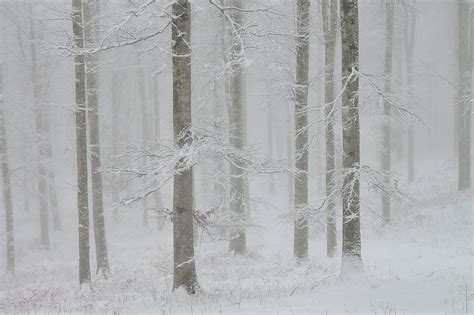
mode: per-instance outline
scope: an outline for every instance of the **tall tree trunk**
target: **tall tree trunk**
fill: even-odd
[[[298,0],[297,4],[296,29],[296,58],[295,117],[295,169],[303,173],[294,180],[295,204],[296,211],[301,210],[305,210],[308,206],[308,116],[307,112],[308,96],[309,45],[309,14],[310,0]],[[308,223],[306,218],[299,215],[295,218],[294,227],[294,255],[298,258],[304,258],[308,256]]]
[[[414,94],[413,71],[413,60],[415,40],[416,24],[416,16],[415,7],[413,7],[409,14],[404,28],[405,34],[404,38],[405,40],[406,68],[407,66],[407,92],[410,102],[414,103]],[[411,123],[408,130],[408,148],[407,152],[408,156],[408,183],[413,183],[415,176],[415,167],[414,163],[415,159],[415,147],[414,145],[415,139],[414,127]],[[416,1],[414,1],[412,6],[416,5]]]
[[[44,95],[44,88],[41,84],[41,80],[43,79],[39,73],[35,43],[36,39],[33,21],[33,14],[31,5],[29,6],[30,22],[30,43],[31,65],[31,78],[33,86],[33,95],[35,107],[35,124],[37,136],[38,157],[40,161],[38,165],[38,191],[40,219],[41,243],[41,247],[48,250],[50,245],[49,234],[48,214],[47,177],[47,171],[44,164],[47,157],[47,145],[45,141],[44,128],[45,112]]]
[[[391,136],[392,132],[391,113],[391,107],[390,102],[386,99],[392,97],[392,73],[393,36],[394,14],[394,0],[386,0],[386,39],[385,54],[384,77],[385,85],[384,92],[383,117],[382,122],[381,167],[384,174],[383,182],[387,188],[390,184],[391,178],[390,174],[391,168]],[[390,222],[391,196],[383,191],[382,196],[382,204],[383,216],[386,223]]]
[[[15,251],[14,230],[13,215],[12,198],[10,176],[10,171],[8,159],[7,136],[6,134],[5,119],[3,84],[3,65],[0,60],[0,158],[2,173],[2,182],[3,200],[5,212],[6,236],[6,257],[7,263],[6,268],[8,273],[14,274],[15,270]]]
[[[76,109],[75,115],[76,121],[76,143],[77,165],[77,195],[78,217],[79,247],[79,282],[83,288],[90,287],[91,276],[90,273],[90,255],[89,232],[88,186],[87,149],[86,98],[85,65],[85,58],[83,54],[79,54],[75,56],[75,87]],[[74,42],[77,49],[84,49],[83,19],[82,0],[72,0],[73,16],[72,14]]]
[[[192,140],[191,125],[192,127],[191,100],[191,8],[189,0],[178,0],[172,4],[173,18],[172,22],[173,84],[173,114],[174,136],[178,146],[182,147],[191,144]],[[174,288],[184,287],[190,295],[196,293],[198,286],[195,264],[193,233],[193,173],[192,168],[174,177],[173,210],[174,269]]]
[[[88,54],[85,60],[86,64],[86,81],[87,103],[87,116],[89,131],[89,152],[91,173],[93,218],[97,265],[97,275],[106,276],[109,272],[109,268],[106,237],[103,199],[102,176],[100,172],[101,163],[100,140],[99,115],[99,98],[98,61],[99,57],[98,54]],[[98,36],[97,22],[96,18],[98,15],[97,9],[98,5],[98,0],[88,0],[83,7],[84,13],[84,32],[86,45],[93,48]]]
[[[360,221],[360,201],[359,197],[360,185],[359,181],[360,161],[360,133],[358,100],[359,86],[358,70],[359,64],[359,32],[358,9],[358,0],[341,1],[340,13],[341,23],[342,57],[342,71],[344,91],[342,97],[343,152],[343,167],[344,171],[343,184],[343,220],[342,261],[341,276],[348,276],[350,272],[355,270],[362,271]]]
[[[232,43],[231,64],[232,70],[230,84],[231,105],[229,111],[229,122],[230,128],[229,137],[229,141],[232,146],[238,149],[243,149],[245,145],[246,130],[244,102],[243,97],[243,68],[242,61],[243,55],[242,28],[242,12],[238,10],[242,8],[242,0],[232,0],[232,6],[238,8],[232,11],[232,18],[234,23],[232,37]],[[243,224],[245,221],[247,206],[246,198],[248,197],[248,184],[243,169],[238,165],[230,164],[230,208],[237,222],[237,226],[232,234],[232,238],[229,244],[229,249],[236,254],[244,254],[246,251],[246,233]]]
[[[468,1],[464,0],[458,0],[459,20],[458,49],[458,109],[459,142],[458,167],[458,183],[459,191],[468,191],[471,187],[471,156],[470,158],[471,144],[470,138],[471,130],[471,110],[472,72],[470,50],[470,40],[469,36],[470,26],[470,10]]]
[[[136,61],[138,81],[139,95],[140,99],[141,111],[142,135],[142,141],[149,141],[149,129],[148,118],[149,120],[148,106],[146,96],[146,87],[145,76],[143,68],[139,58],[138,52],[136,56],[137,57]],[[143,211],[142,220],[143,226],[148,227],[148,198],[144,197],[142,201]],[[145,161],[146,164],[146,158]]]
[[[273,104],[271,100],[271,96],[272,90],[270,81],[268,76],[265,81],[266,93],[266,98],[270,101],[266,104],[267,124],[267,135],[268,153],[269,156],[272,160],[274,155],[273,142]],[[271,193],[275,193],[275,179],[272,173],[269,178],[269,189]]]
[[[326,175],[325,179],[326,183],[327,213],[327,256],[332,257],[337,249],[337,240],[335,198],[336,187],[335,168],[335,110],[336,106],[335,101],[335,83],[334,81],[336,49],[337,27],[338,15],[337,13],[338,5],[336,1],[322,0],[322,14],[324,30],[325,52],[325,114],[326,136]]]
[[[159,81],[159,77],[158,75],[153,78],[153,85],[154,117],[153,131],[154,133],[154,141],[156,142],[160,141],[160,125],[161,127],[160,120],[160,103],[159,94],[160,88]],[[157,222],[158,230],[162,230],[164,226],[164,219],[161,212],[163,210],[163,206],[162,195],[161,190],[159,190],[154,193],[154,199],[157,218]]]

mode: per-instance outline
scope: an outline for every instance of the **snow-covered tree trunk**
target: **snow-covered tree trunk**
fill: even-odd
[[[386,99],[392,97],[392,72],[393,37],[394,15],[394,0],[386,0],[386,16],[385,53],[384,76],[384,91],[385,95],[383,103],[382,135],[381,152],[381,167],[384,174],[384,183],[387,188],[390,184],[391,158],[391,136],[392,132],[391,113],[391,109],[390,102]],[[391,196],[383,191],[382,196],[382,211],[385,222],[389,222],[390,220]]]
[[[359,30],[358,7],[358,0],[347,0],[341,2],[340,10],[341,28],[342,52],[342,73],[344,90],[342,97],[343,154],[343,167],[344,171],[343,184],[343,226],[342,253],[342,264],[341,275],[344,276],[355,270],[362,271],[360,222],[360,202],[359,197],[360,186],[358,173],[360,169],[360,136],[359,113],[359,80],[358,76],[359,58]]]
[[[191,7],[187,0],[176,0],[172,6],[173,18],[172,22],[173,84],[173,113],[174,135],[176,143],[179,147],[189,146],[192,141],[191,125],[192,127],[191,98]],[[184,287],[188,293],[195,294],[198,284],[195,266],[193,231],[193,173],[192,168],[174,176],[173,211],[174,270],[174,288]]]
[[[29,6],[30,20],[30,46],[31,68],[31,77],[33,88],[33,96],[35,108],[35,124],[37,136],[37,143],[38,157],[40,161],[38,164],[38,190],[40,223],[41,243],[41,247],[48,250],[50,245],[49,235],[48,212],[47,171],[44,163],[47,157],[47,146],[44,135],[44,123],[45,117],[44,112],[45,108],[44,99],[44,88],[41,84],[42,77],[39,72],[38,68],[37,56],[35,44],[36,39],[33,21],[33,14],[31,5]]]
[[[232,11],[233,26],[231,49],[231,66],[232,70],[230,82],[230,88],[231,104],[229,110],[229,123],[230,127],[229,136],[229,141],[232,146],[238,149],[243,149],[245,145],[246,130],[243,94],[243,50],[242,27],[243,19],[242,12],[238,9],[242,9],[242,0],[232,0],[231,5],[237,9]],[[244,254],[246,250],[246,236],[245,227],[241,224],[245,221],[246,213],[246,201],[248,190],[246,178],[243,169],[238,165],[230,164],[230,209],[237,222],[237,226],[231,235],[232,239],[229,243],[229,249],[236,254]]]
[[[102,176],[100,172],[101,163],[100,140],[99,115],[99,101],[98,54],[88,54],[85,60],[86,64],[87,119],[89,131],[89,153],[91,173],[92,201],[95,243],[96,249],[97,271],[98,275],[107,276],[109,269],[105,225],[105,220],[103,199]],[[84,13],[84,30],[85,42],[88,47],[93,47],[97,40],[98,33],[96,17],[98,16],[97,8],[98,4],[98,0],[87,0],[83,7]]]
[[[295,111],[295,168],[303,173],[294,179],[295,207],[295,211],[303,210],[303,214],[308,206],[308,115],[307,111],[308,99],[308,81],[309,59],[309,29],[310,21],[309,16],[310,0],[298,0],[297,4],[296,29],[296,64]],[[308,224],[307,219],[297,214],[294,224],[294,255],[298,258],[305,258],[308,254]]]
[[[3,65],[0,60],[0,159],[2,174],[2,183],[3,201],[5,213],[6,241],[6,268],[7,272],[14,274],[15,270],[15,251],[14,230],[12,198],[10,175],[10,169],[8,159],[8,152],[5,119],[3,84]]]
[[[458,0],[458,17],[459,21],[458,48],[458,122],[459,129],[458,178],[458,186],[460,191],[468,191],[471,187],[471,159],[470,155],[471,147],[471,110],[472,74],[470,50],[470,9],[468,0]]]
[[[325,114],[326,136],[326,175],[325,179],[326,183],[327,213],[327,255],[332,257],[337,249],[337,235],[336,224],[335,201],[335,190],[336,186],[335,171],[335,110],[336,106],[335,101],[335,65],[336,49],[337,27],[338,15],[337,13],[338,5],[336,1],[322,0],[322,14],[324,31],[325,53]]]
[[[414,94],[413,69],[413,60],[415,40],[416,24],[416,16],[415,7],[408,13],[406,22],[404,26],[404,31],[406,63],[407,87],[407,93],[410,101],[413,102]],[[408,128],[408,146],[407,150],[408,160],[408,183],[413,183],[415,176],[415,138],[414,127],[411,123]],[[415,6],[416,2],[414,0],[413,5]]]
[[[83,288],[87,288],[91,283],[90,267],[89,221],[88,194],[88,178],[87,155],[86,93],[85,66],[85,58],[83,54],[77,54],[74,59],[75,67],[75,95],[76,109],[75,113],[76,125],[77,185],[78,228],[79,236],[79,282]],[[77,49],[84,49],[83,17],[82,4],[82,0],[72,0],[73,16],[72,14],[74,42]]]

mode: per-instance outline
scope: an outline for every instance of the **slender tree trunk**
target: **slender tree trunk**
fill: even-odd
[[[103,198],[102,177],[100,170],[101,163],[100,140],[99,115],[99,96],[98,61],[99,57],[98,54],[89,54],[86,58],[86,81],[87,103],[87,116],[89,131],[89,152],[91,173],[93,218],[97,265],[97,275],[106,276],[109,272],[109,268],[106,237],[105,226],[105,220]],[[84,26],[85,42],[89,47],[93,47],[96,42],[98,34],[96,18],[98,14],[97,10],[98,0],[88,0],[83,7],[84,13]]]
[[[295,139],[295,166],[296,170],[302,171],[302,174],[294,180],[295,204],[296,211],[301,210],[305,210],[308,206],[308,118],[307,110],[308,96],[309,45],[309,14],[310,0],[298,0],[297,4],[296,39],[296,60],[295,117],[295,128],[296,134]],[[304,258],[308,256],[308,223],[306,218],[298,215],[294,223],[294,255],[298,258]]]
[[[231,62],[232,72],[230,82],[231,105],[229,111],[229,122],[230,126],[229,141],[232,146],[238,149],[243,149],[245,146],[245,138],[246,134],[245,125],[245,113],[243,95],[243,67],[241,58],[243,58],[243,44],[241,36],[242,32],[242,11],[233,9],[232,16],[234,23],[232,37],[232,58]],[[232,238],[229,244],[229,249],[236,254],[244,254],[246,251],[246,234],[244,225],[246,214],[246,201],[248,190],[248,183],[246,180],[244,172],[240,166],[232,164],[230,166],[230,208],[237,222],[238,227],[234,230],[231,236]],[[233,0],[231,5],[237,8],[242,8],[242,0]]]
[[[458,72],[458,120],[459,131],[458,176],[458,183],[459,191],[468,191],[471,187],[471,159],[470,155],[471,147],[471,112],[472,72],[470,50],[470,40],[469,36],[470,26],[470,10],[468,1],[464,0],[458,0],[459,19],[458,50],[458,63],[459,67]]]
[[[341,1],[340,13],[341,23],[342,57],[342,66],[343,86],[345,86],[342,97],[343,150],[343,167],[344,171],[343,184],[343,222],[342,261],[341,276],[347,276],[352,270],[362,271],[360,221],[360,202],[359,197],[360,185],[359,181],[360,161],[360,135],[358,102],[359,84],[358,74],[359,60],[359,33],[358,10],[358,0]]]
[[[78,54],[75,58],[75,86],[76,108],[75,119],[76,117],[76,143],[77,165],[77,190],[78,221],[79,243],[79,282],[83,288],[90,287],[91,276],[90,271],[90,255],[89,232],[88,186],[87,151],[86,96],[85,67],[85,59],[83,54]],[[82,4],[82,0],[72,0],[73,14],[72,18],[73,22],[73,28],[74,40],[76,48],[80,49],[84,48],[83,17]]]
[[[0,158],[2,173],[2,182],[3,200],[5,212],[6,236],[6,261],[7,263],[6,268],[8,273],[15,274],[15,252],[14,229],[13,215],[12,198],[10,176],[10,169],[8,159],[8,153],[6,129],[5,122],[5,118],[3,86],[3,65],[0,60]]]
[[[413,59],[415,39],[416,25],[416,17],[415,8],[409,13],[404,29],[405,31],[405,52],[406,56],[407,78],[407,93],[410,101],[414,104],[414,94],[413,71]],[[415,147],[414,145],[415,139],[414,127],[411,123],[408,130],[408,148],[407,152],[408,156],[408,183],[413,183],[415,176],[415,167],[414,163],[415,159]],[[415,5],[417,1],[413,1],[413,5]]]
[[[269,157],[273,159],[274,152],[273,145],[273,107],[273,102],[269,101],[266,105],[267,123],[267,135],[268,153]],[[266,91],[266,96],[267,100],[271,100],[271,96],[272,90],[271,85],[268,76],[265,81]],[[272,173],[269,178],[269,189],[271,193],[275,193],[275,179]]]
[[[154,141],[160,141],[160,106],[159,93],[160,89],[159,82],[159,77],[157,76],[153,78],[153,89],[154,111],[154,122],[153,126],[154,136]],[[154,199],[156,211],[157,218],[157,222],[158,230],[162,230],[165,222],[161,213],[163,209],[162,194],[160,189],[154,193]]]
[[[392,132],[391,113],[391,105],[387,99],[392,97],[392,72],[393,37],[394,13],[394,4],[393,0],[388,0],[386,3],[386,39],[385,54],[384,77],[385,85],[384,92],[385,94],[383,107],[382,132],[382,140],[381,165],[384,176],[383,182],[387,188],[390,184],[391,178],[390,174],[391,168],[391,136]],[[391,196],[383,191],[382,196],[382,202],[383,216],[386,223],[390,222]]]
[[[323,0],[322,5],[322,14],[324,30],[325,48],[325,111],[326,133],[326,178],[327,218],[327,256],[332,257],[337,249],[337,240],[335,198],[336,187],[335,168],[335,106],[335,84],[334,80],[336,49],[337,27],[338,16],[337,13],[338,6],[337,1]]]
[[[38,157],[40,161],[38,165],[38,186],[39,204],[40,220],[41,242],[41,247],[48,250],[50,245],[49,237],[47,184],[47,171],[44,164],[47,157],[47,145],[45,141],[44,128],[44,122],[45,118],[44,111],[45,110],[44,97],[41,93],[44,93],[44,87],[41,86],[41,76],[38,72],[38,67],[35,43],[36,38],[33,20],[33,14],[31,5],[29,6],[30,20],[30,43],[31,65],[31,78],[33,86],[33,95],[35,107],[35,124],[37,136]]]
[[[191,100],[191,7],[187,0],[178,0],[172,4],[173,19],[172,24],[173,80],[173,114],[174,136],[178,146],[182,147],[192,142],[191,125],[192,127]],[[198,283],[195,266],[193,231],[193,170],[189,169],[174,177],[173,210],[174,269],[174,288],[184,287],[189,294],[195,294],[198,287]]]
[[[137,57],[136,62],[137,68],[138,84],[140,101],[141,109],[142,137],[142,141],[149,141],[149,127],[148,118],[149,120],[148,106],[146,96],[146,87],[145,76],[143,68],[139,58],[139,54],[137,52]],[[148,198],[144,196],[143,201],[143,214],[142,218],[143,226],[147,227],[149,225],[148,221]]]

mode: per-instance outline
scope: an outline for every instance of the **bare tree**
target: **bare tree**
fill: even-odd
[[[412,8],[407,11],[407,18],[404,24],[404,31],[406,62],[407,84],[407,90],[410,101],[413,101],[414,93],[413,70],[413,59],[415,43],[416,23],[416,0],[414,0],[412,4]],[[414,143],[415,139],[414,128],[413,124],[410,124],[408,128],[408,175],[408,182],[413,183],[415,176],[415,168],[414,164],[415,158],[415,148]]]
[[[188,0],[176,0],[172,6],[172,26],[173,80],[173,113],[174,135],[177,146],[181,148],[191,145],[192,140],[191,87],[191,7]],[[193,169],[189,166],[181,173],[174,176],[173,211],[174,270],[174,288],[184,287],[189,294],[195,294],[198,287],[195,265],[193,231]]]
[[[237,9],[232,11],[232,31],[231,54],[231,65],[230,92],[231,102],[229,110],[229,123],[230,127],[229,136],[229,141],[232,146],[238,149],[243,149],[245,146],[246,128],[245,117],[245,103],[243,99],[244,82],[243,67],[243,48],[242,29],[243,18],[241,10],[242,8],[242,0],[232,0],[232,6]],[[245,219],[247,207],[246,199],[248,191],[247,183],[243,168],[237,164],[230,164],[230,208],[237,221],[237,226],[233,232],[232,238],[229,244],[230,250],[237,254],[244,254],[246,250],[246,236],[245,229],[242,223]]]
[[[296,70],[295,103],[295,129],[296,133],[295,148],[295,169],[301,171],[301,175],[294,179],[295,207],[297,212],[305,213],[305,210],[308,206],[308,116],[307,112],[308,102],[308,81],[309,59],[309,31],[310,21],[309,16],[310,0],[297,0],[296,33]],[[298,258],[305,258],[308,254],[308,220],[298,213],[294,223],[294,255]]]
[[[459,143],[458,148],[458,186],[460,191],[468,191],[471,187],[471,159],[470,155],[471,149],[471,115],[472,69],[471,65],[472,61],[472,57],[470,53],[470,40],[469,36],[470,30],[470,9],[468,1],[464,0],[458,0],[458,20],[459,24],[458,37],[458,85],[457,106]]]
[[[87,55],[85,60],[86,64],[87,121],[89,130],[89,152],[91,173],[92,193],[92,201],[95,243],[96,247],[97,271],[99,275],[106,276],[109,272],[109,268],[105,227],[105,222],[103,198],[102,177],[100,171],[101,163],[100,140],[99,115],[99,102],[98,53]],[[98,35],[98,28],[96,19],[98,7],[98,1],[94,0],[87,0],[83,7],[84,13],[84,30],[85,42],[87,46],[92,47],[95,45]]]
[[[77,196],[78,218],[79,244],[79,282],[83,288],[90,287],[91,278],[90,269],[89,221],[88,192],[87,142],[86,105],[86,87],[85,58],[84,54],[77,54],[74,59],[75,65],[75,93],[76,109],[75,113],[76,123],[76,144],[77,166]],[[76,48],[83,50],[84,46],[83,17],[82,0],[72,0],[73,15],[72,16],[74,41]]]
[[[45,91],[44,87],[40,84],[42,77],[38,64],[35,43],[36,39],[34,21],[33,17],[32,6],[29,4],[30,26],[29,32],[30,40],[31,74],[31,79],[33,86],[33,96],[35,107],[35,124],[37,136],[37,143],[38,157],[41,161],[38,165],[38,191],[40,219],[41,243],[41,248],[49,249],[50,244],[49,237],[48,208],[47,183],[47,171],[43,161],[47,158],[47,146],[44,135],[45,113],[44,95]]]
[[[394,16],[394,0],[386,0],[386,37],[384,73],[384,92],[386,96],[384,99],[383,110],[382,128],[381,161],[381,168],[385,175],[384,180],[385,186],[390,186],[391,156],[391,137],[392,133],[391,112],[391,107],[387,97],[390,97],[392,93],[392,71],[393,38]],[[390,222],[391,195],[387,193],[382,193],[382,209],[385,222]]]
[[[14,229],[13,215],[12,198],[10,174],[10,168],[8,160],[8,152],[5,119],[3,84],[3,65],[0,60],[0,160],[2,172],[2,182],[3,200],[5,212],[6,236],[6,253],[7,267],[6,265],[7,272],[14,274],[15,270],[15,252]]]
[[[341,273],[344,277],[353,269],[362,271],[360,222],[360,184],[359,180],[360,158],[360,136],[359,113],[359,79],[357,74],[359,65],[359,30],[358,7],[358,0],[341,1],[340,12],[342,48],[342,73],[344,90],[342,96],[343,153],[343,167],[344,171],[343,184],[343,226],[342,253],[342,266]]]
[[[324,32],[325,54],[325,114],[326,136],[326,179],[327,217],[327,256],[333,256],[337,248],[337,238],[336,223],[335,202],[336,183],[335,172],[335,109],[336,105],[335,94],[335,68],[336,46],[337,30],[338,12],[337,14],[338,5],[336,1],[322,0],[322,15]]]

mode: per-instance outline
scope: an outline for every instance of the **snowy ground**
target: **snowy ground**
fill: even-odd
[[[37,249],[37,244],[30,239],[19,239],[17,275],[13,278],[2,274],[0,281],[0,312],[119,312],[124,313],[147,312],[168,314],[185,313],[208,314],[212,313],[273,314],[355,313],[374,314],[435,313],[473,313],[472,255],[472,196],[455,193],[454,179],[426,176],[411,191],[417,199],[416,212],[407,207],[395,206],[395,219],[391,226],[383,228],[377,223],[369,224],[367,217],[363,230],[363,255],[365,274],[359,281],[343,282],[338,278],[340,258],[328,259],[325,255],[324,232],[313,232],[310,244],[310,259],[297,264],[292,256],[292,225],[277,219],[279,213],[276,209],[261,210],[254,215],[255,221],[263,227],[249,230],[249,253],[247,257],[235,257],[227,252],[227,243],[203,240],[196,248],[198,277],[203,292],[192,297],[180,291],[172,292],[172,258],[171,225],[159,233],[152,227],[145,229],[141,228],[137,213],[128,212],[119,225],[109,227],[108,234],[112,274],[109,280],[95,280],[91,292],[80,292],[77,285],[76,232],[72,215],[68,229],[51,236],[54,244],[49,252]],[[17,229],[17,235],[32,235],[24,232],[31,227],[25,225]],[[31,226],[35,224],[33,215]]]

